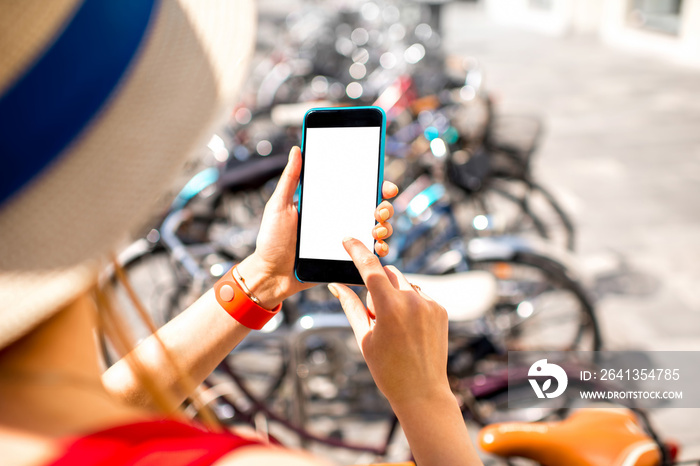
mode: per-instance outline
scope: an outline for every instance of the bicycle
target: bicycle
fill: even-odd
[[[237,356],[250,350],[254,356],[253,364],[248,366],[243,370],[226,369],[229,360],[211,378],[211,393],[225,393],[237,390],[230,383],[243,388],[252,380],[261,392],[257,395],[243,392],[242,396],[248,400],[241,408],[240,403],[229,406],[229,398],[217,405],[216,411],[223,420],[228,419],[227,414],[234,413],[235,422],[244,421],[261,424],[261,416],[255,413],[264,413],[264,417],[286,426],[303,439],[321,443],[337,448],[365,451],[382,456],[386,455],[388,450],[353,445],[345,440],[311,434],[305,426],[304,418],[306,410],[298,375],[300,366],[305,364],[308,370],[306,380],[313,371],[309,361],[318,363],[320,358],[335,360],[335,375],[347,376],[347,366],[337,363],[342,356],[337,338],[318,338],[325,332],[309,332],[317,329],[325,321],[324,331],[339,332],[349,338],[350,331],[346,318],[335,309],[335,314],[325,312],[315,313],[300,313],[310,309],[296,302],[298,310],[292,311],[286,303],[284,313],[288,322],[286,325],[281,319],[275,322],[266,331],[273,331],[252,336],[243,343],[231,357],[234,362]],[[182,213],[183,204],[178,201],[177,208],[167,218],[160,230],[161,236],[166,245],[146,244],[148,240],[141,240],[137,245],[142,245],[141,249],[134,247],[131,252],[130,261],[125,264],[127,271],[133,272],[134,264],[147,263],[155,257],[159,257],[167,263],[174,260],[177,265],[171,273],[181,274],[182,281],[174,287],[174,296],[184,297],[192,295],[193,277],[211,274],[214,267],[218,270],[229,264],[220,262],[221,252],[217,252],[212,244],[174,244],[172,238],[179,229],[179,221],[186,217]],[[452,369],[456,380],[463,380],[474,373],[474,369],[465,369],[465,362],[459,358],[471,351],[476,355],[473,360],[480,360],[491,354],[498,354],[497,344],[484,339],[483,329],[476,328],[472,333],[470,338],[465,337],[466,331],[463,327],[459,333],[461,340],[453,343]],[[496,299],[496,285],[491,274],[474,288],[484,290],[484,283],[488,283],[491,289],[478,305],[476,299],[469,304],[478,308],[461,314],[461,319],[453,319],[454,325],[469,328],[489,311]],[[270,408],[262,409],[275,397],[280,397],[287,406],[282,406],[283,415],[274,413]],[[371,380],[365,372],[364,385],[357,385],[358,379],[351,380],[355,386],[350,388],[356,395],[367,392],[366,388],[371,386]],[[259,355],[272,353],[272,358],[280,358],[278,365],[261,365]],[[488,402],[487,395],[491,396],[491,392],[484,392],[482,386],[474,383],[477,394],[473,399]],[[284,392],[284,382],[289,386],[290,376],[296,389],[294,398],[290,398],[289,392]],[[201,258],[211,258],[211,254],[218,254],[218,259],[213,264],[205,262],[206,267],[202,265]],[[456,284],[437,281],[438,285],[447,290],[448,295]],[[314,368],[319,371],[316,380],[323,380],[323,361]],[[296,350],[292,351],[286,341],[293,337],[297,339]],[[460,274],[444,276],[441,280],[461,280]],[[421,282],[430,292],[430,285],[420,281],[422,277],[413,275],[410,280]],[[188,277],[186,264],[198,270]],[[325,397],[330,400],[337,399],[341,394],[337,392]],[[398,434],[393,426],[387,433],[388,438]],[[208,281],[215,280],[216,276],[211,276],[201,282],[202,286]],[[380,412],[381,404],[374,403],[375,413]],[[201,190],[206,191],[207,187],[206,183],[199,183]],[[463,383],[460,389],[463,394],[468,386]],[[157,273],[155,275],[161,279],[168,274]],[[464,406],[475,412],[474,404]],[[423,280],[434,280],[437,278],[422,276]],[[221,382],[221,373],[226,374],[226,380]],[[187,196],[180,196],[179,199],[192,195],[192,191],[188,190]],[[297,424],[290,423],[289,418],[297,420]],[[250,405],[258,408],[250,412]],[[386,441],[387,449],[393,442]],[[464,283],[456,286],[464,289]],[[472,397],[462,395],[466,400]],[[349,398],[344,398],[343,404],[347,402]],[[499,390],[504,389],[501,382]],[[352,347],[356,344],[351,339]],[[360,360],[355,360],[356,367]],[[234,410],[226,409],[227,405]]]
[[[525,458],[543,465],[561,464],[592,465],[604,464],[637,466],[700,465],[700,459],[678,461],[679,447],[673,443],[663,442],[653,427],[644,411],[636,409],[604,407],[602,408],[585,408],[575,412],[563,421],[548,423],[504,423],[492,425],[482,429],[479,435],[479,444],[484,451],[502,458]]]
[[[489,218],[501,207],[483,206],[481,214],[488,222],[480,231],[482,238],[467,239],[462,227],[445,235],[443,245],[426,248],[425,270],[418,266],[407,269],[434,273],[461,272],[480,267],[492,272],[489,284],[494,289],[479,310],[464,311],[461,320],[453,322],[451,371],[466,410],[483,420],[490,408],[480,409],[473,400],[491,406],[504,387],[497,387],[498,374],[493,374],[495,392],[484,391],[476,381],[469,382],[476,372],[474,363],[502,357],[503,351],[529,333],[526,326],[548,313],[535,313],[539,306],[533,299],[561,288],[572,294],[583,310],[575,312],[574,333],[556,347],[600,346],[593,308],[569,267],[552,254],[525,240],[493,237],[498,222]],[[165,322],[207,288],[218,276],[252,250],[257,230],[255,221],[274,182],[274,170],[281,171],[282,163],[270,172],[254,171],[231,181],[226,175],[238,176],[236,170],[204,171],[183,191],[161,225],[121,257],[128,272],[159,262],[165,268],[152,276],[171,282],[167,291],[147,285],[143,288],[158,292],[157,312]],[[334,394],[323,381],[328,368],[332,381],[343,387],[335,377],[346,377],[342,360],[352,361],[354,356],[343,349],[343,337],[349,330],[337,308],[328,305],[328,295],[317,300],[304,297],[286,303],[282,314],[264,332],[240,346],[239,353],[265,351],[280,359],[279,365],[267,369],[254,364],[244,371],[248,379],[238,385],[224,367],[212,375],[210,394],[238,390],[238,405],[233,406],[220,395],[212,399],[221,418],[263,425],[266,417],[284,425],[288,418],[297,421],[292,424],[300,438],[342,448],[349,441],[317,436],[309,431],[305,419],[315,417],[301,395],[311,396],[315,405],[326,400],[332,409],[345,388],[361,404],[367,377],[357,387],[346,386]],[[395,82],[400,92],[392,107],[397,118],[412,115],[407,123],[397,124],[397,130],[418,131],[413,137],[395,138],[395,143],[407,145],[442,141],[451,124],[440,133],[439,125],[425,124],[425,115],[448,111],[450,105],[430,107],[435,98],[419,101],[419,95],[430,97],[434,81],[424,79],[415,86],[411,79],[393,72],[383,74],[362,90],[366,99],[382,98]],[[248,161],[283,160],[279,148],[294,142],[295,129],[276,130],[270,126],[267,105],[242,114],[229,138],[234,142],[227,164],[245,172]],[[459,188],[474,199],[491,192],[491,180],[498,180],[510,187],[529,170],[529,156],[498,143],[495,138],[471,133],[462,125],[462,135],[483,152],[488,163],[502,152],[515,161],[520,173],[492,170],[479,174],[479,157],[465,161],[453,158],[454,179],[465,173],[480,183],[477,190],[472,180]],[[525,195],[500,195],[516,209],[517,217],[504,230],[533,229],[541,234],[546,230],[526,199],[537,188],[534,182],[526,185]],[[282,88],[300,91],[287,92],[288,99],[312,89],[316,75],[302,67],[290,74],[277,76],[264,90],[277,102]],[[439,195],[413,218],[419,220],[429,213],[447,222],[455,213],[456,200],[447,201],[445,210]],[[412,280],[424,279],[423,286],[445,287],[449,280],[462,280],[459,273],[439,278],[413,275]],[[418,248],[421,243],[418,239],[441,233],[433,226],[405,244]],[[268,398],[277,398],[284,416],[265,408]],[[251,381],[261,392],[248,397],[240,387]],[[329,76],[325,79],[329,90],[343,80]],[[424,138],[428,126],[438,130],[437,138]],[[295,351],[282,351],[288,339],[295,340]],[[437,154],[423,152],[429,167]],[[409,106],[426,112],[421,123],[420,112],[406,113]],[[412,259],[406,248],[401,260]],[[381,412],[381,404],[373,404],[375,413]],[[420,191],[407,200],[420,199]],[[245,186],[247,179],[256,179],[260,180]],[[310,392],[307,381],[316,384]],[[398,434],[394,425],[388,434]],[[307,329],[310,319],[317,324]],[[384,450],[373,447],[371,454]],[[320,322],[328,322],[319,332]],[[415,181],[408,176],[406,185]]]

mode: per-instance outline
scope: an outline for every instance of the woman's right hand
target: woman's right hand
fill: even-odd
[[[424,400],[436,397],[451,396],[446,372],[448,345],[448,320],[446,310],[418,289],[414,289],[400,271],[392,266],[382,267],[377,257],[373,254],[358,240],[346,238],[343,244],[361,274],[368,289],[367,308],[353,291],[345,285],[337,284],[328,285],[331,291],[339,300],[349,320],[363,355],[378,387],[394,407],[420,399]]]
[[[445,309],[409,283],[395,267],[382,267],[377,257],[356,239],[346,239],[343,244],[361,274],[369,292],[366,307],[352,290],[345,285],[329,284],[330,291],[338,297],[352,327],[363,355],[378,387],[390,402],[405,434],[417,464],[424,466],[462,465],[469,466],[482,464],[468,434],[460,408],[450,389],[447,377],[448,319]]]

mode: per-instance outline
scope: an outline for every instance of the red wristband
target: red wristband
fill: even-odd
[[[214,290],[217,301],[227,313],[237,321],[246,327],[256,330],[260,330],[268,321],[278,313],[281,308],[281,303],[272,310],[268,310],[263,308],[254,302],[249,297],[234,278],[231,269],[223,275],[221,279],[214,285]]]

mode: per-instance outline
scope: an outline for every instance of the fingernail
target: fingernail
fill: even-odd
[[[344,243],[349,241],[353,239],[352,237],[346,236],[348,237],[344,237],[342,241]]]
[[[385,237],[388,233],[388,232],[387,228],[383,227],[379,227],[376,231],[377,237],[378,238],[380,239]]]
[[[389,209],[383,208],[381,210],[380,208],[379,214],[382,221],[384,221],[388,219],[390,215]]]
[[[327,286],[329,290],[333,295],[334,297],[339,298],[339,295],[337,290],[333,284],[328,284]]]
[[[387,252],[389,248],[387,243],[382,243],[381,247],[383,251]]]

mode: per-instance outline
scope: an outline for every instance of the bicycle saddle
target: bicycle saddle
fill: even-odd
[[[563,421],[528,423],[518,422],[493,424],[482,429],[479,434],[479,445],[485,452],[506,457],[521,457],[533,460],[545,466],[559,465],[576,466],[654,466],[660,463],[660,453],[656,444],[642,429],[634,414],[626,409],[587,408],[575,412]]]
[[[281,174],[285,168],[288,158],[286,155],[281,154],[265,157],[257,157],[245,162],[241,162],[226,165],[222,171],[217,181],[218,187],[232,191],[251,190],[258,189],[271,179]]]
[[[490,273],[483,271],[471,271],[442,275],[405,274],[406,279],[411,283],[420,287],[424,293],[446,308],[450,321],[459,322],[474,320],[480,317],[495,304],[498,296],[496,279]]]

